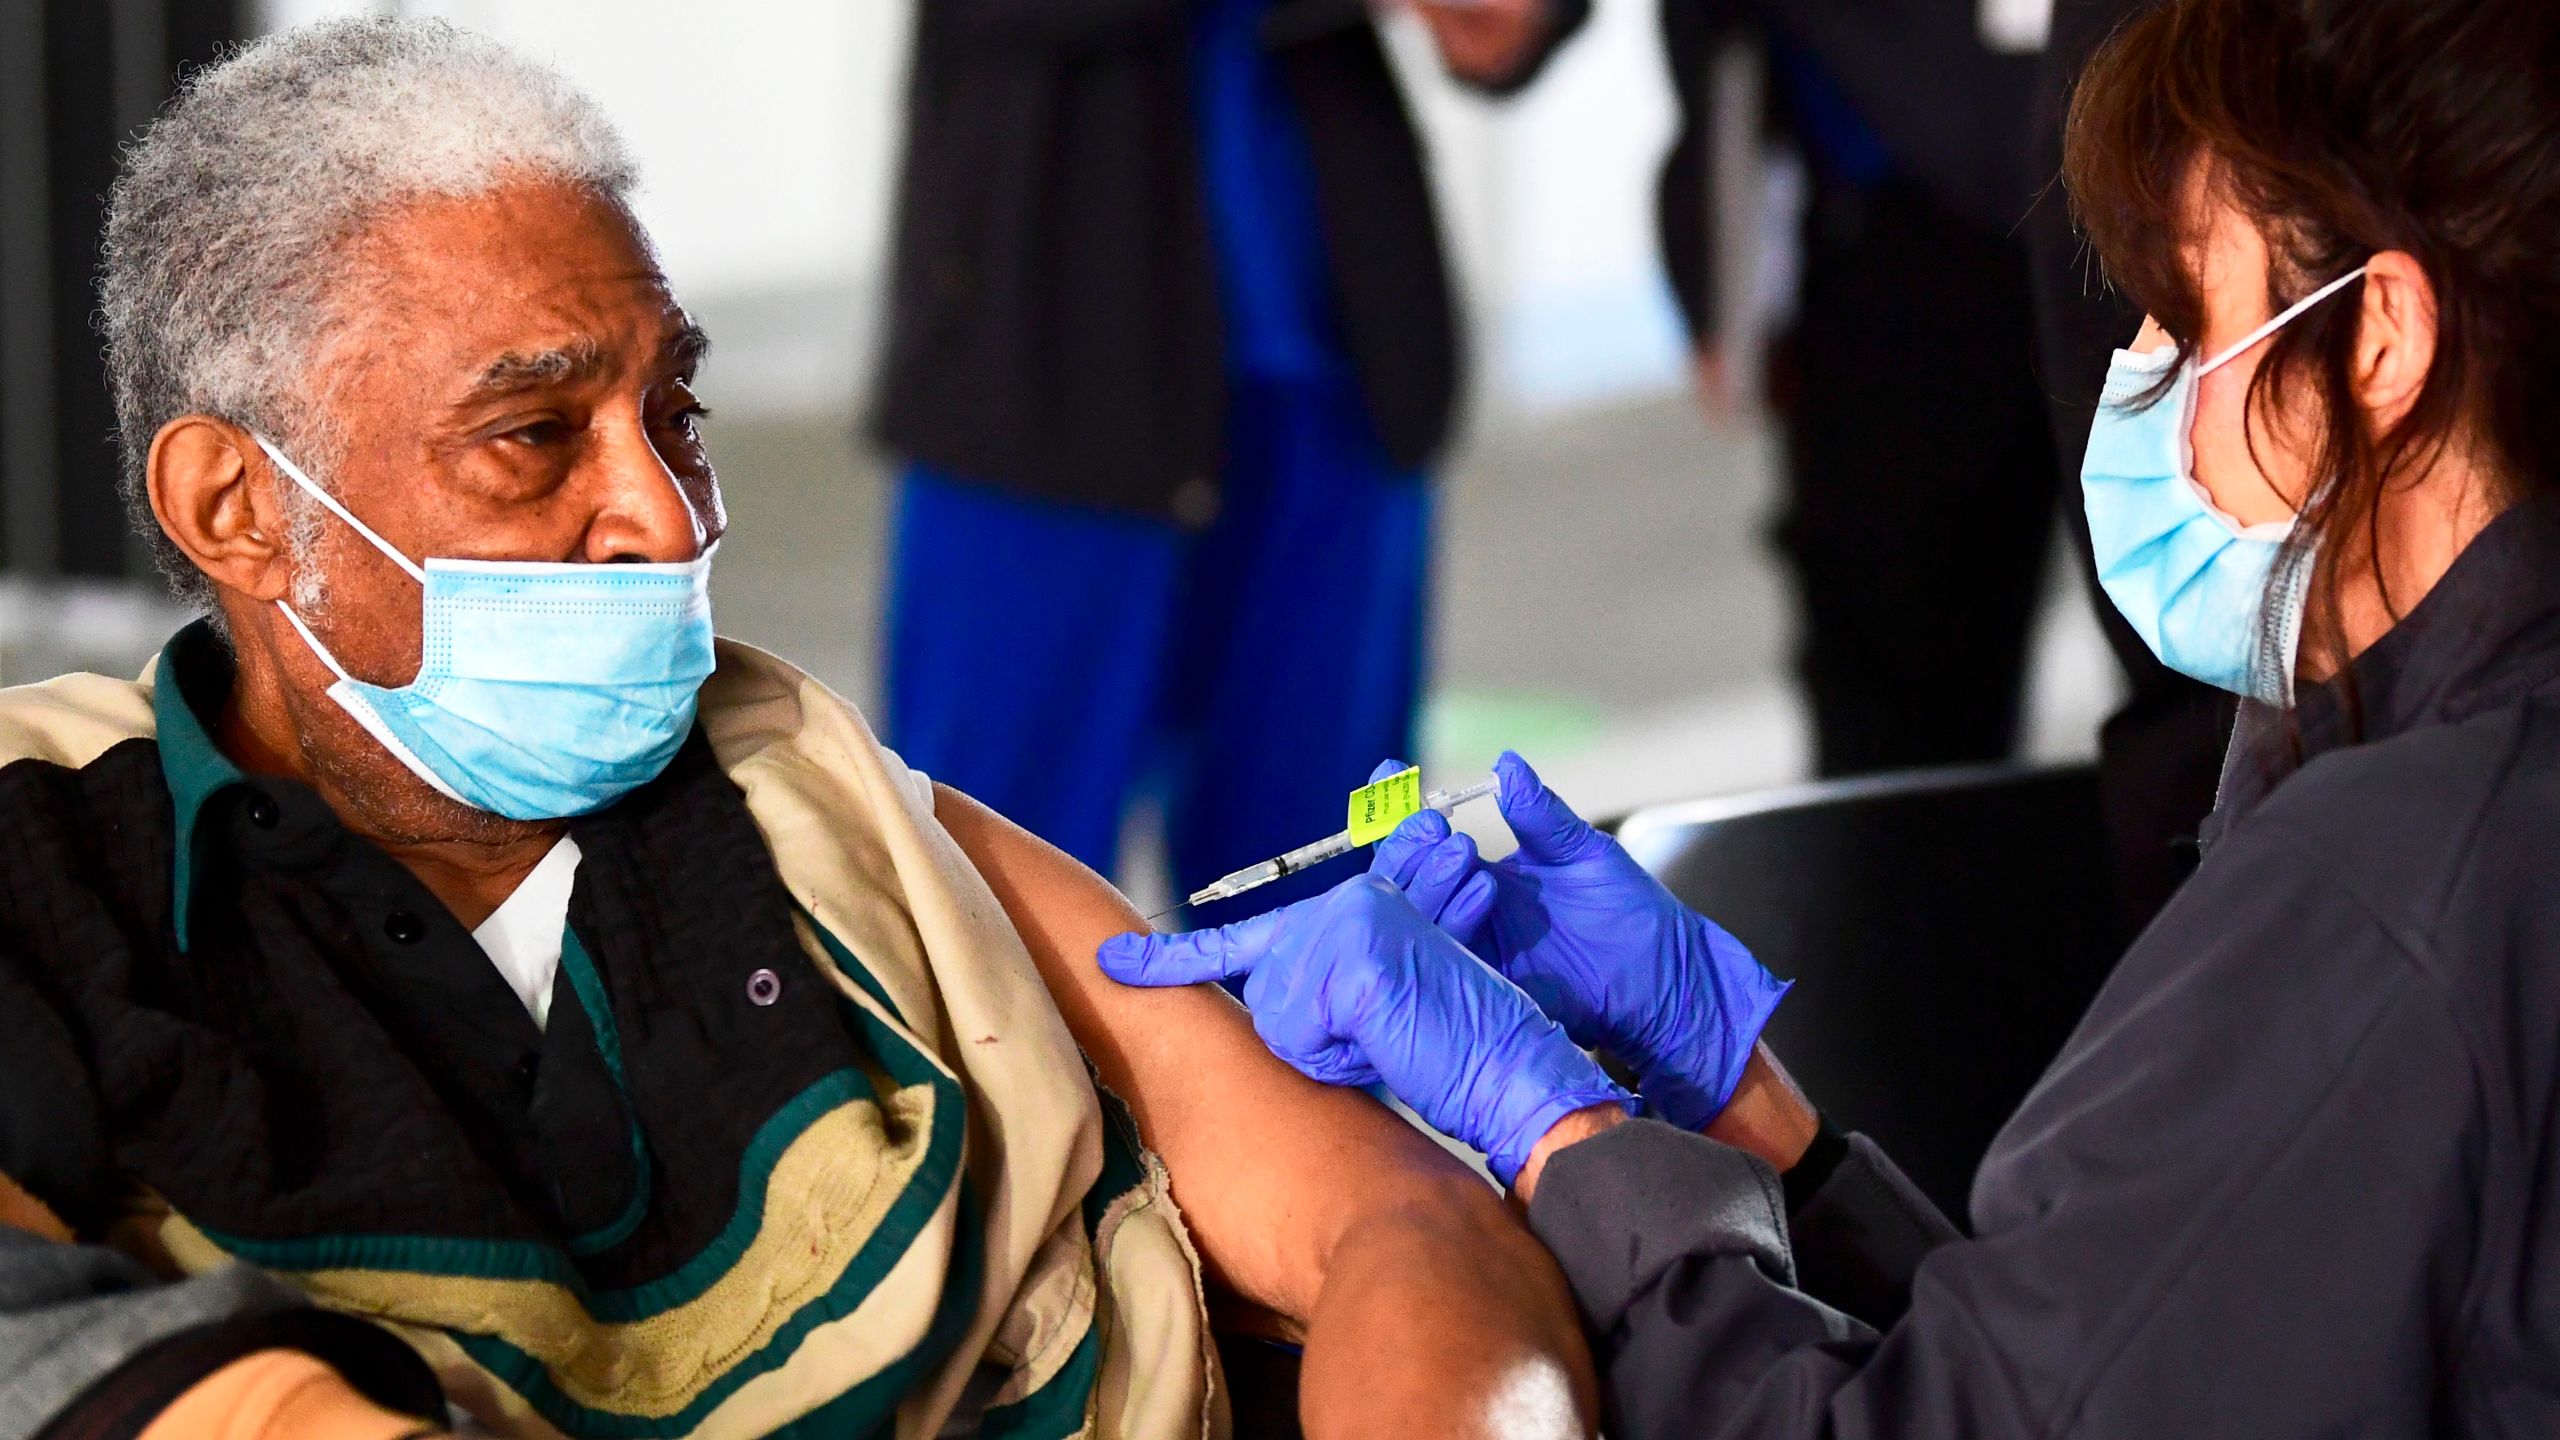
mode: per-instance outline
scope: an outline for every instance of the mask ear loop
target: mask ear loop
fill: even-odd
[[[426,572],[359,519],[336,498],[319,485],[267,440],[253,433],[253,437],[269,459],[288,476],[385,555],[391,559],[423,587],[427,581]]]
[[[275,602],[310,650],[338,680],[329,693],[362,728],[408,770],[446,798],[471,808],[486,809],[475,805],[415,755],[414,751],[385,723],[370,702],[361,699],[360,682],[350,675],[327,647],[317,637],[289,603],[281,600]]]
[[[2367,273],[2369,266],[2359,266],[2354,270],[2335,279],[2258,327],[2244,338],[2198,369],[2198,379],[2212,373],[2282,329],[2304,313]]]
[[[321,659],[339,682],[353,685],[356,681],[318,639],[290,604],[278,601],[278,607],[317,658]]]
[[[2260,617],[2257,665],[2280,685],[2280,698],[2267,702],[2290,707],[2295,689],[2294,668],[2310,571],[2308,555],[2289,551],[2280,562],[2290,567],[2278,587],[2278,610]],[[2197,379],[2212,373],[2289,325],[2292,321],[2368,273],[2369,263],[2334,279],[2262,324],[2197,370]]]
[[[424,586],[426,579],[425,573],[356,517],[262,436],[253,435],[259,446],[273,463]],[[357,683],[326,646],[322,644],[291,604],[280,599],[276,603],[308,647],[342,683],[350,685]]]

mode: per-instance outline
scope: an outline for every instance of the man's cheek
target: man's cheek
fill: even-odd
[[[343,664],[357,677],[392,686],[408,684],[419,670],[423,647],[423,595],[417,583],[395,573],[389,579],[370,573],[374,567],[359,564],[338,567],[326,577],[325,613],[329,618],[325,632]]]

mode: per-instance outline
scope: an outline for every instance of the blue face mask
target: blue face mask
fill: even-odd
[[[2217,508],[2191,471],[2197,383],[2364,274],[2361,267],[2306,297],[2210,361],[2179,366],[2156,403],[2137,405],[2176,363],[2176,349],[2115,353],[2084,460],[2082,479],[2097,574],[2109,598],[2164,665],[2197,680],[2275,705],[2290,704],[2303,608],[2312,569],[2307,552],[2286,550],[2295,522],[2289,520],[2245,526]]]
[[[310,648],[339,677],[327,693],[408,769],[450,799],[515,820],[559,819],[599,810],[661,774],[691,730],[699,687],[715,668],[708,582],[712,554],[684,563],[589,564],[429,559],[422,568],[398,552],[261,437],[258,444],[282,471],[419,582],[423,590],[422,659],[416,679],[395,689],[352,678],[288,603],[278,605]]]

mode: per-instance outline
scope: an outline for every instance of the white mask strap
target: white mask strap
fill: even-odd
[[[327,694],[402,765],[438,792],[457,803],[477,808],[417,757],[414,751],[386,724],[374,706],[356,688],[360,683],[347,673],[331,652],[320,642],[290,604],[279,600],[277,605],[312,651],[338,679]]]
[[[353,683],[352,679],[329,650],[321,643],[290,604],[280,600],[277,604],[309,648],[341,682]]]
[[[2354,270],[2333,280],[2257,328],[2244,338],[2198,369],[2199,378],[2212,373],[2282,329],[2299,316],[2367,273],[2369,266],[2359,266]]]
[[[398,565],[422,586],[427,582],[426,572],[359,519],[336,498],[319,485],[266,439],[253,433],[257,443],[271,461],[333,513]]]

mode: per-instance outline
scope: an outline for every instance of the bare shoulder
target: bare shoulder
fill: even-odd
[[[1500,1199],[1432,1141],[1359,1091],[1318,1085],[1279,1061],[1260,1040],[1245,1010],[1217,986],[1153,989],[1123,987],[1101,972],[1094,955],[1105,938],[1145,928],[1134,908],[1104,878],[960,792],[936,785],[936,815],[980,871],[1018,930],[1074,1037],[1106,1083],[1128,1103],[1146,1143],[1166,1161],[1183,1212],[1213,1276],[1229,1291],[1290,1318],[1307,1317],[1336,1240],[1365,1217],[1420,1205],[1450,1221],[1501,1222]]]

